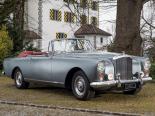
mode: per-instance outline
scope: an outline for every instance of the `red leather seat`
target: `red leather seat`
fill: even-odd
[[[32,55],[36,56],[39,55],[44,55],[48,53],[44,52],[41,52],[29,51],[24,51],[20,53],[17,57],[19,58],[24,57],[28,57],[26,56]]]

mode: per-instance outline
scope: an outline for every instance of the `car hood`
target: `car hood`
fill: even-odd
[[[76,58],[82,58],[97,59],[101,59],[106,58],[110,59],[116,56],[120,56],[121,54],[109,52],[96,51],[94,52],[84,52],[72,53],[68,53],[58,54],[58,56],[62,56],[61,57],[63,56],[65,57]]]
[[[115,57],[119,57],[124,55],[128,57],[131,57],[133,59],[144,59],[144,57],[141,57],[128,55],[121,53],[106,52],[102,51],[95,51],[91,52],[80,52],[76,53],[78,52],[74,53],[76,52],[72,53],[64,53],[58,54],[55,56],[60,56],[62,58],[63,57],[67,58],[65,57],[72,58],[80,58],[95,59],[99,60],[104,59],[113,59]]]

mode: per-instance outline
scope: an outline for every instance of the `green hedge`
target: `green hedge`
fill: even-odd
[[[152,63],[150,71],[151,78],[152,76],[155,81],[155,63]]]

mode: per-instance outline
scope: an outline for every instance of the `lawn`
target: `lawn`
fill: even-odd
[[[139,94],[133,96],[131,95],[126,95],[118,93],[109,93],[103,94],[97,97],[92,99],[89,101],[82,101],[76,100],[72,94],[72,92],[67,90],[58,88],[50,87],[30,87],[29,89],[25,90],[18,90],[14,85],[14,81],[8,78],[4,77],[0,77],[0,100],[11,100],[21,102],[26,102],[30,103],[50,105],[67,107],[78,108],[82,108],[98,110],[109,111],[120,112],[139,113],[155,113],[155,84],[154,82],[146,84],[143,89]]]

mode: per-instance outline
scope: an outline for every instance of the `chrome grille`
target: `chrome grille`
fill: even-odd
[[[116,59],[116,74],[120,73],[118,74],[120,74],[120,79],[123,80],[131,80],[132,78],[132,59],[129,57],[121,57],[123,58]]]

